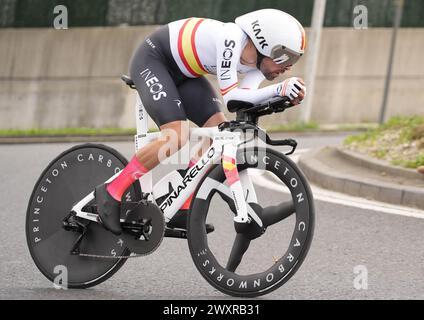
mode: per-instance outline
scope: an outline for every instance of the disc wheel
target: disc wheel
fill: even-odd
[[[113,275],[125,262],[126,258],[104,259],[71,255],[71,249],[79,236],[78,232],[67,231],[62,228],[62,221],[70,212],[71,208],[98,185],[102,183],[127,165],[127,160],[117,151],[107,146],[98,144],[85,144],[76,146],[64,152],[52,161],[43,172],[35,185],[29,201],[26,218],[26,233],[28,248],[37,267],[50,281],[55,282],[58,276],[64,276],[63,270],[66,270],[66,278],[61,280],[70,288],[86,288],[99,284]],[[111,256],[125,256],[130,254],[120,236],[116,236],[105,230],[99,223],[90,222],[80,246],[81,253]],[[123,197],[123,202],[136,201],[141,198],[140,184],[134,183]]]
[[[271,149],[253,148],[237,152],[237,160],[240,177],[245,173],[249,174],[255,194],[243,185],[249,216],[252,221],[247,225],[235,224],[233,220],[236,211],[225,176],[222,165],[215,165],[202,179],[192,199],[188,223],[188,240],[191,256],[199,272],[213,287],[226,294],[239,297],[253,297],[267,294],[280,287],[293,276],[304,260],[311,244],[314,227],[314,203],[311,190],[305,177],[296,164],[284,155]],[[215,232],[207,234],[205,228],[205,222],[212,222],[215,226]],[[275,200],[274,205],[267,205],[260,200]],[[262,227],[257,222],[258,216],[262,222]],[[249,213],[255,212],[255,217]]]

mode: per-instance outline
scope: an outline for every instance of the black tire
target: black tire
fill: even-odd
[[[266,170],[275,174],[289,189],[295,210],[293,217],[295,221],[289,246],[283,255],[269,268],[262,272],[246,275],[241,275],[227,270],[219,261],[209,247],[207,234],[204,227],[212,197],[218,192],[211,186],[216,182],[206,181],[210,185],[205,187],[205,180],[209,178],[215,180],[219,183],[224,183],[225,177],[222,165],[214,165],[202,179],[194,194],[190,209],[188,224],[188,239],[189,249],[193,260],[199,272],[213,287],[226,294],[239,297],[254,297],[268,294],[281,286],[293,276],[304,260],[310,247],[314,229],[315,213],[313,197],[310,187],[304,175],[294,162],[284,155],[271,149],[252,148],[245,150],[240,150],[237,155],[237,163],[242,163],[243,159],[251,159],[256,153],[257,157],[255,161],[250,161],[237,165],[239,172],[248,168],[258,168],[258,164],[267,160]],[[203,194],[203,200],[198,194]],[[277,161],[279,166],[275,165]]]
[[[98,144],[83,144],[71,148],[65,151],[53,160],[42,173],[37,182],[30,197],[26,217],[26,233],[27,243],[31,256],[40,272],[53,282],[58,275],[58,266],[65,266],[67,271],[67,288],[86,288],[94,286],[110,278],[125,262],[126,258],[108,259],[102,259],[76,256],[70,254],[70,250],[78,234],[71,231],[65,231],[62,227],[62,221],[69,213],[72,206],[93,190],[95,186],[102,183],[114,174],[117,170],[121,170],[128,162],[119,152],[107,146]],[[100,225],[96,223],[90,223],[85,237],[81,244],[81,252],[102,255],[110,255],[113,249],[116,256],[127,255],[131,252],[119,242],[119,237],[107,231]],[[142,196],[139,184],[135,183],[123,198],[123,201],[136,201]]]

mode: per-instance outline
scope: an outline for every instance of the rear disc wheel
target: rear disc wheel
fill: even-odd
[[[128,161],[117,151],[104,145],[96,144],[86,144],[77,146],[65,151],[52,161],[43,172],[35,185],[29,201],[26,218],[26,233],[28,248],[37,267],[49,280],[56,283],[58,276],[64,276],[63,271],[66,270],[66,286],[70,288],[87,288],[98,284],[108,279],[125,263],[126,258],[106,259],[78,256],[70,253],[72,247],[79,235],[78,232],[67,231],[62,228],[62,221],[69,213],[72,207],[97,186],[125,167]],[[86,233],[81,243],[80,249],[81,253],[108,256],[127,256],[131,254],[121,236],[116,236],[106,230],[98,223],[90,222]],[[127,191],[123,198],[123,202],[136,201],[142,198],[139,184],[135,183]]]

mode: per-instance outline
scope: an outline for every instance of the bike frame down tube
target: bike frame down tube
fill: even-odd
[[[176,213],[195,190],[205,173],[211,168],[213,164],[219,163],[221,159],[223,147],[230,144],[234,141],[236,143],[239,141],[238,133],[225,132],[221,132],[216,128],[204,128],[200,129],[196,129],[197,133],[201,133],[201,132],[207,136],[212,132],[214,140],[212,144],[194,166],[189,169],[181,184],[165,199],[159,207],[163,211],[166,221],[169,221]],[[244,198],[242,194],[242,199],[236,200],[244,203]],[[237,149],[236,145],[233,148]]]

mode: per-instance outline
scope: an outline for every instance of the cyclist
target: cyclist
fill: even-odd
[[[280,83],[258,88],[263,79],[272,80],[289,69],[303,55],[305,47],[305,32],[300,23],[291,15],[275,9],[264,9],[245,14],[235,19],[235,23],[223,23],[212,19],[190,18],[173,22],[161,27],[143,41],[135,52],[130,67],[130,74],[145,108],[149,115],[161,130],[161,138],[143,146],[114,180],[96,187],[95,196],[98,205],[99,217],[104,227],[115,234],[121,234],[120,217],[120,205],[122,196],[128,187],[160,162],[159,156],[161,148],[166,148],[165,156],[169,157],[187,143],[189,131],[188,119],[200,127],[213,127],[227,120],[220,110],[221,100],[216,97],[214,90],[204,75],[209,74],[216,74],[224,102],[228,106],[235,101],[243,101],[257,104],[279,96],[288,96],[293,104],[300,104],[306,93],[306,86],[301,78],[291,77]],[[186,214],[171,220],[168,225],[172,227],[186,228]],[[243,80],[238,81],[238,73],[245,74]],[[193,158],[189,163],[189,167],[195,164],[197,158]],[[188,208],[190,198],[183,207]]]

